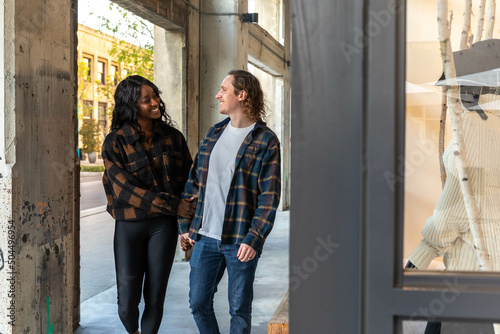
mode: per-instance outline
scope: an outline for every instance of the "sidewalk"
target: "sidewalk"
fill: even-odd
[[[126,333],[117,315],[117,301],[112,242],[113,236],[114,222],[108,213],[94,210],[81,219],[81,327],[74,333],[79,334],[93,334]],[[289,241],[289,211],[285,212],[278,212],[274,228],[266,242],[256,273],[253,307],[252,334],[262,334],[267,333],[267,325],[286,292],[288,287]],[[175,262],[170,276],[164,308],[164,314],[159,333],[192,334],[199,333],[190,313],[188,301],[188,288],[189,262]],[[219,290],[215,296],[214,305],[219,322],[221,333],[228,333],[230,316],[227,300],[227,275],[225,275],[219,285]],[[140,307],[142,312],[142,302]]]

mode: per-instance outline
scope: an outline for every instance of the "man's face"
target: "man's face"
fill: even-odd
[[[221,85],[220,89],[215,98],[219,100],[220,104],[219,106],[220,108],[219,112],[224,115],[231,116],[235,112],[241,109],[242,93],[241,91],[237,96],[234,92],[234,87],[232,83],[234,79],[233,75],[228,75],[224,80]]]

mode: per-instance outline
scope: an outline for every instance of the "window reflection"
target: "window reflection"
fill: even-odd
[[[402,334],[433,334],[437,333],[444,334],[495,334],[494,326],[499,326],[490,322],[465,322],[439,321],[439,319],[433,319],[435,320],[430,322],[415,320],[402,320],[402,327],[403,329]]]
[[[456,71],[456,78],[443,78],[443,64],[438,37],[437,2],[428,0],[407,1],[406,102],[406,133],[405,156],[398,159],[400,167],[399,175],[385,175],[388,186],[394,189],[404,171],[405,193],[404,264],[419,269],[470,271],[480,271],[478,256],[491,262],[490,270],[500,271],[500,68],[500,42],[495,34],[491,35],[490,15],[485,10],[482,38],[480,42],[478,24],[482,20],[478,4],[473,4],[471,19],[469,34],[462,38],[462,32],[468,15],[461,1],[449,1],[449,11],[446,17],[451,20],[451,41]],[[453,128],[450,115],[453,110],[460,111],[461,127],[463,131],[463,143],[459,144],[452,136]],[[479,255],[475,247],[481,244],[485,251]],[[460,88],[454,93],[451,88],[457,82]],[[471,187],[468,194],[462,185],[468,183]],[[466,165],[466,169],[460,166],[460,156]],[[453,107],[453,99],[457,99],[458,104]]]
[[[102,61],[98,61],[97,68],[97,73],[98,79],[100,84],[105,84],[105,78],[106,74],[105,67],[106,63]]]

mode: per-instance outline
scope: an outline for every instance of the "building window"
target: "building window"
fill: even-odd
[[[107,107],[107,103],[99,102],[98,105],[98,121],[101,132],[103,136],[104,138],[106,134],[107,124],[107,117],[106,113]]]
[[[102,61],[98,61],[97,67],[97,71],[98,79],[100,84],[105,84],[105,63]]]
[[[83,104],[83,118],[86,119],[92,119],[93,117],[93,101],[87,100],[85,100]]]
[[[111,79],[112,79],[115,86],[118,84],[118,66],[116,65],[112,65],[110,69],[111,73],[110,72]]]
[[[92,59],[88,57],[83,57],[83,60],[82,60],[85,65],[87,70],[87,74],[86,81],[91,82],[92,66]]]

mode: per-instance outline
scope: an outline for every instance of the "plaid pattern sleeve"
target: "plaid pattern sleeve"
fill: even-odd
[[[185,199],[195,197],[195,202],[198,198],[199,190],[199,176],[198,169],[194,167],[198,165],[198,158],[199,152],[195,157],[191,168],[188,175],[188,179],[185,185],[184,191],[181,197]],[[178,228],[179,234],[188,233],[191,223],[191,219],[186,218],[178,215]]]
[[[262,159],[260,172],[257,179],[257,187],[258,191],[257,204],[249,230],[242,242],[250,246],[255,249],[261,249],[265,240],[272,228],[280,198],[281,188],[281,181],[280,148],[279,142],[275,141],[266,151]]]
[[[102,152],[105,168],[103,176],[103,183],[108,202],[107,210],[116,220],[136,220],[159,215],[176,215],[180,197],[180,190],[177,195],[175,189],[179,187],[183,188],[189,167],[184,166],[191,163],[191,158],[183,137],[179,139],[175,132],[171,132],[169,136],[161,137],[157,140],[151,150],[154,157],[159,156],[161,169],[167,174],[163,180],[158,182],[151,169],[150,162],[137,140],[137,134],[122,133],[127,131],[118,130],[117,132],[111,133],[105,139]],[[168,188],[160,191],[159,184],[167,184]]]

